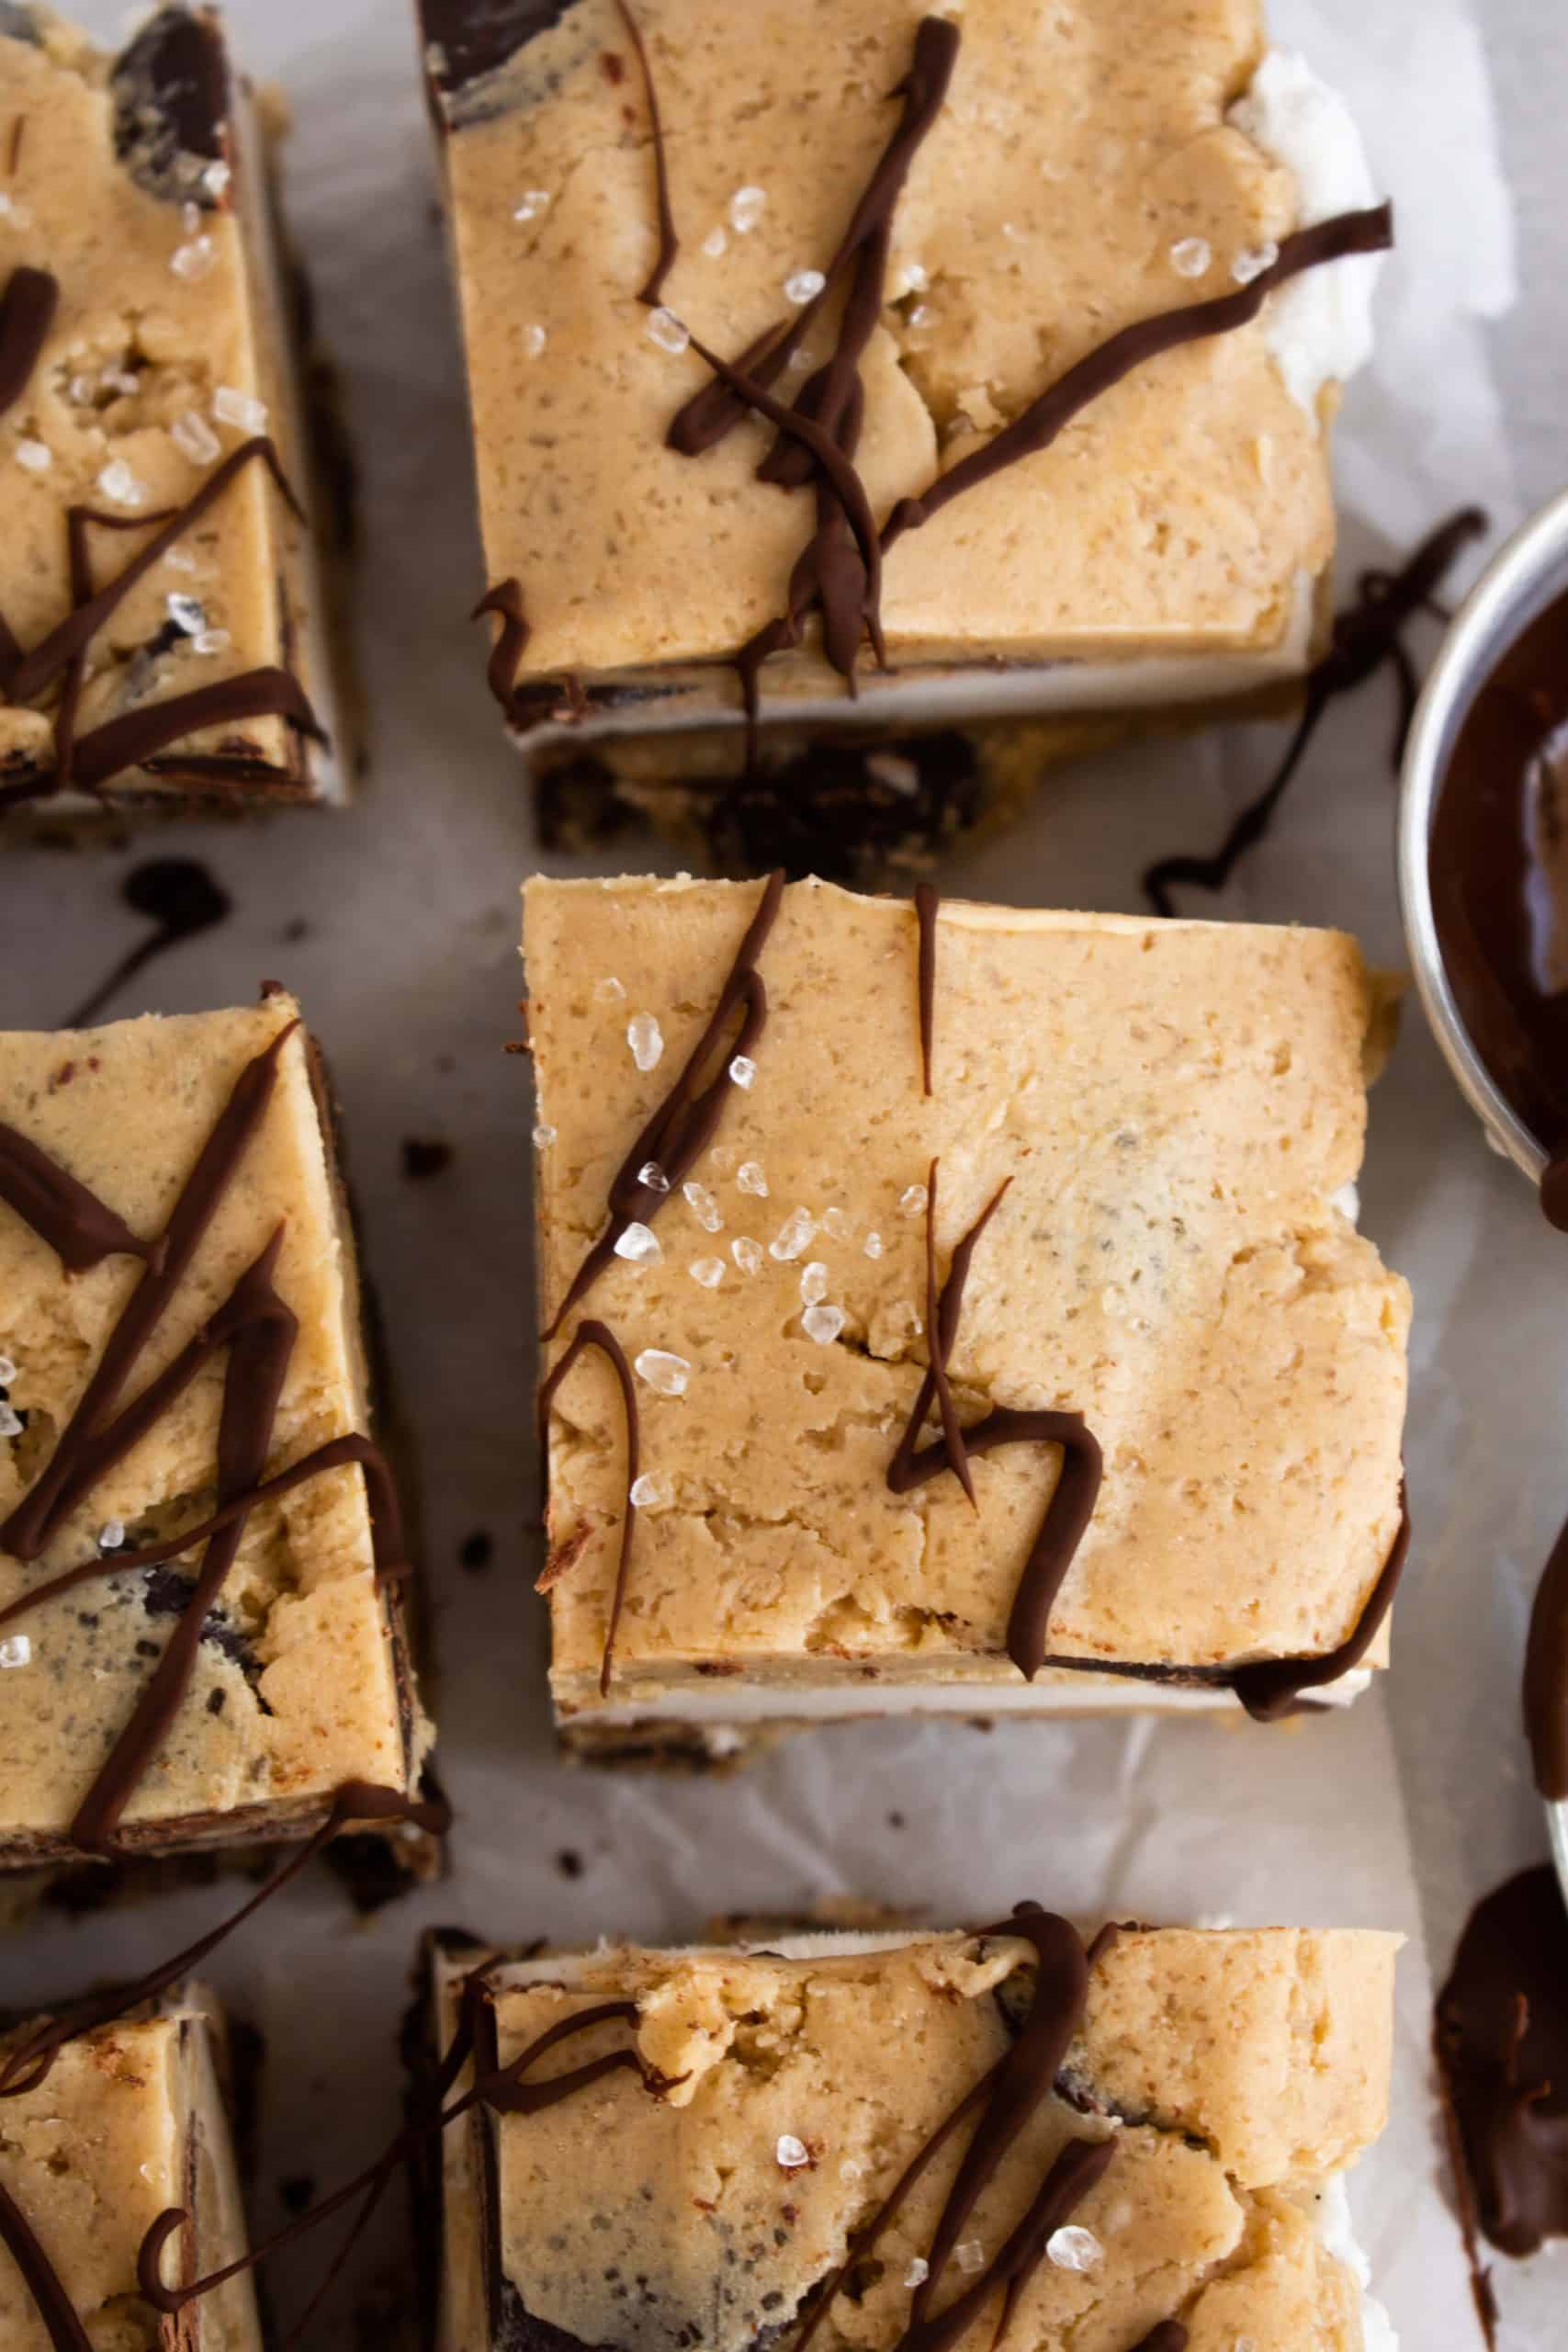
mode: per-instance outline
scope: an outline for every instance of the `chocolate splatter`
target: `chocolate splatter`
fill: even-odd
[[[1519,1873],[1482,1900],[1469,1920],[1436,2008],[1436,2049],[1477,2220],[1489,2241],[1511,2256],[1532,2255],[1550,2238],[1568,2235],[1568,1917],[1554,1870],[1543,1865]]]
[[[614,1259],[616,1242],[632,1222],[652,1223],[716,1134],[732,1084],[728,1067],[735,1057],[750,1057],[767,1024],[767,993],[755,966],[777,917],[784,886],[782,873],[769,877],[708,1022],[678,1077],[638,1136],[610,1182],[607,1227],[584,1256],[544,1338],[554,1339],[565,1319]],[[741,1013],[739,1031],[707,1085],[699,1087],[700,1078],[717,1050],[725,1029],[738,1011]],[[651,1162],[668,1182],[664,1191],[642,1183],[640,1171]]]
[[[1523,1709],[1537,1788],[1548,1802],[1568,1801],[1568,1528],[1565,1524],[1549,1558],[1532,1606],[1523,1681]]]
[[[10,272],[0,298],[0,416],[20,398],[30,380],[56,313],[60,289],[58,280],[49,272],[20,266]]]
[[[1177,912],[1170,890],[1179,883],[1216,891],[1225,888],[1241,858],[1266,835],[1325,714],[1334,701],[1359,689],[1386,667],[1393,667],[1399,691],[1399,717],[1393,749],[1393,768],[1397,774],[1419,689],[1403,632],[1418,612],[1434,609],[1436,593],[1465,546],[1488,529],[1487,517],[1477,508],[1465,508],[1447,520],[1424,540],[1397,571],[1371,569],[1359,574],[1354,601],[1334,620],[1329,651],[1308,676],[1303,711],[1278,768],[1261,793],[1237,816],[1216,854],[1171,855],[1149,865],[1141,884],[1156,912],[1168,918]]]
[[[121,896],[127,906],[156,925],[152,934],[127,953],[66,1018],[64,1027],[74,1029],[91,1024],[126,983],[161,955],[225,921],[233,910],[233,901],[204,864],[188,858],[167,857],[147,860],[131,870],[122,884]]]
[[[543,1383],[537,1398],[540,1452],[547,1454],[549,1409],[558,1389],[586,1349],[597,1350],[609,1363],[621,1390],[626,1435],[626,1491],[615,1579],[608,1615],[599,1682],[601,1697],[608,1695],[612,1674],[614,1648],[626,1592],[637,1506],[632,1495],[639,1474],[639,1417],[634,1376],[626,1354],[615,1334],[600,1320],[590,1318],[580,1324],[570,1342]]]
[[[469,1534],[459,1547],[458,1561],[461,1567],[471,1573],[479,1573],[491,1566],[494,1555],[494,1538],[488,1531],[479,1530]]]
[[[571,1880],[580,1879],[583,1874],[585,1866],[581,1853],[571,1849],[564,1849],[558,1852],[555,1859],[558,1871],[562,1877]]]

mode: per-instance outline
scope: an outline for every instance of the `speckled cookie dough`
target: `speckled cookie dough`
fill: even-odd
[[[609,1189],[707,1025],[766,894],[741,884],[537,881],[525,891],[530,1022],[536,1084],[541,1318],[552,1371],[589,1318],[609,1330],[628,1363],[639,1439],[635,1509],[608,1690],[599,1689],[626,1509],[626,1404],[604,1352],[581,1353],[553,1396],[548,1444],[552,1687],[566,1739],[587,1748],[681,1741],[720,1753],[771,1724],[858,1713],[1232,1704],[1222,1680],[1258,1659],[1325,1657],[1359,1628],[1398,1538],[1409,1294],[1353,1223],[1369,1078],[1382,1057],[1389,1001],[1348,937],[1328,932],[1024,911],[948,901],[932,918],[931,1094],[923,1093],[917,911],[814,882],[786,888],[755,965],[768,1010],[699,1156],[670,1190],[659,1168],[607,1226]],[[949,1364],[958,1420],[972,1430],[998,1407],[1079,1412],[1103,1452],[1103,1484],[1050,1614],[1045,1668],[1028,1683],[1006,1650],[1026,1558],[1058,1484],[1059,1445],[1019,1442],[973,1460],[976,1510],[948,1472],[896,1494],[888,1474],[930,1363],[926,1260],[929,1170],[937,1159],[936,1282],[1003,1182],[1009,1187],[976,1246]],[[561,1313],[586,1253],[610,1235],[593,1282]]]
[[[248,2241],[229,2131],[226,2037],[220,2011],[204,1988],[190,1984],[156,2007],[68,2041],[38,2088],[6,2099],[0,2133],[0,2188],[28,2227],[96,2352],[146,2352],[187,2340],[188,2319],[174,2335],[138,2291],[137,2258],[145,2233],[166,2208],[183,2207],[194,2222],[179,2242],[188,2271],[170,2254],[167,2276],[202,2276],[244,2255]],[[263,2338],[251,2278],[242,2275],[197,2304],[200,2352],[262,2352]],[[0,2338],[8,2352],[50,2352],[53,2338],[0,2238]],[[10,2045],[0,2036],[0,2065]]]
[[[282,119],[231,73],[215,15],[175,6],[159,10],[119,56],[106,54],[43,6],[0,11],[0,300],[10,311],[0,345],[0,465],[6,527],[0,557],[0,817],[66,821],[110,805],[205,797],[229,804],[341,797],[339,768],[308,723],[334,724],[320,578],[310,530],[290,500],[308,505],[311,487],[295,368],[294,321],[269,185],[269,159]],[[153,560],[79,647],[62,649],[53,632],[152,548]],[[200,691],[183,729],[159,710]],[[258,441],[276,452],[287,494],[261,455],[238,454]],[[181,527],[172,520],[210,491],[212,501]],[[73,553],[71,515],[93,514]],[[75,685],[62,651],[82,654]]]
[[[266,1474],[282,1472],[330,1441],[371,1429],[354,1247],[308,1043],[292,1000],[276,993],[254,1010],[133,1020],[77,1033],[0,1035],[0,1121],[85,1186],[144,1244],[161,1233],[246,1069],[274,1047],[275,1088],[121,1395],[128,1406],[194,1341],[275,1242],[269,1282],[297,1327],[266,1446]],[[254,1510],[197,1649],[191,1681],[124,1810],[123,1843],[154,1848],[304,1834],[346,1780],[414,1790],[428,1741],[405,1652],[399,1588],[378,1577],[366,1474],[348,1462],[313,1476]],[[72,1825],[181,1623],[203,1549],[190,1545],[177,1561],[86,1581],[0,1625],[0,1862],[19,1865],[72,1852]],[[146,1267],[123,1252],[73,1272],[6,1197],[0,1165],[0,1523],[38,1489]],[[154,1547],[216,1509],[220,1405],[237,1347],[221,1348],[24,1558],[0,1535],[0,1611],[79,1563]]]
[[[887,2352],[906,2342],[942,2211],[976,2122],[961,2123],[874,2238],[866,2231],[944,2119],[1016,2052],[1034,1984],[1034,1952],[1010,1937],[919,1936],[809,1937],[764,1951],[612,1950],[520,1962],[462,1944],[435,1952],[432,2045],[445,2051],[457,2029],[463,1984],[478,1971],[504,2067],[547,2033],[604,2003],[628,2004],[523,2070],[527,2086],[630,2049],[637,2056],[536,2113],[475,2112],[445,2143],[439,2352],[517,2352],[542,2344],[666,2352],[699,2341],[719,2352],[809,2340],[823,2352]],[[1089,1957],[1087,1996],[1061,2064],[964,2222],[926,2319],[933,2324],[994,2263],[1062,2151],[1084,2142],[1109,2159],[1008,2308],[1009,2352],[1126,2352],[1151,2340],[1165,2352],[1367,2352],[1387,2341],[1350,2229],[1342,2177],[1377,2137],[1387,2117],[1395,1937],[1279,1928],[1250,1931],[1125,1930]],[[999,2282],[953,2341],[968,2352],[992,2345],[1003,2303]],[[817,2293],[848,2262],[837,2292],[823,2305]]]
[[[756,478],[772,429],[751,420],[694,459],[666,445],[674,413],[712,380],[694,338],[732,361],[813,300],[893,130],[922,17],[921,0],[637,0],[680,244],[652,307],[642,299],[660,243],[649,96],[620,0],[479,9],[468,0],[423,0],[468,358],[486,563],[491,583],[515,581],[531,633],[518,653],[513,721],[533,752],[589,752],[628,776],[685,775],[693,729],[697,775],[738,755],[736,651],[778,613],[811,525],[812,497]],[[975,0],[938,11],[961,35],[953,77],[893,212],[882,305],[861,362],[865,416],[854,460],[877,520],[994,440],[1052,384],[1125,327],[1258,280],[1292,230],[1373,202],[1372,182],[1344,107],[1296,61],[1273,56],[1254,0],[1080,0],[1072,8]],[[823,729],[954,725],[1003,712],[1085,716],[1219,700],[1299,677],[1310,658],[1335,533],[1325,434],[1342,377],[1366,356],[1367,260],[1337,261],[1270,294],[1257,321],[1151,359],[1092,401],[1055,443],[966,493],[889,550],[881,602],[892,676],[862,661],[858,712],[814,638],[764,667],[762,713],[785,757]],[[838,314],[829,302],[774,390],[790,403],[832,349]]]

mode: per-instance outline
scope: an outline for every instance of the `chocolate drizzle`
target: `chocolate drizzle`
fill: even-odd
[[[728,1063],[736,1057],[750,1057],[767,1023],[767,993],[756,965],[778,915],[784,886],[783,872],[770,876],[707,1023],[678,1077],[640,1133],[610,1182],[606,1228],[586,1253],[544,1336],[548,1341],[613,1260],[617,1241],[633,1222],[650,1224],[690,1171],[718,1129],[732,1084]],[[716,1074],[704,1085],[698,1084],[736,1012],[742,1013],[739,1031]],[[667,1190],[655,1190],[642,1182],[640,1170],[651,1161],[667,1180]]]
[[[1399,713],[1391,762],[1397,775],[1417,696],[1417,680],[1402,632],[1419,611],[1439,611],[1433,599],[1464,547],[1489,527],[1484,513],[1473,507],[1458,511],[1429,535],[1396,572],[1373,568],[1359,574],[1355,599],[1334,621],[1329,650],[1307,679],[1303,710],[1280,763],[1267,786],[1234,821],[1218,851],[1212,855],[1180,854],[1159,859],[1145,870],[1142,886],[1156,912],[1168,918],[1177,912],[1170,890],[1179,883],[1217,891],[1225,887],[1243,855],[1265,836],[1325,714],[1334,701],[1356,691],[1386,666],[1393,667],[1399,692]]]
[[[476,620],[486,615],[498,616],[501,625],[486,668],[490,692],[509,717],[513,706],[518,670],[533,630],[525,616],[521,582],[513,576],[490,588],[476,605],[470,617]]]
[[[213,785],[269,780],[275,772],[240,747],[213,758],[194,756],[165,762],[159,757],[188,733],[262,717],[286,718],[303,736],[326,741],[299,681],[287,670],[266,665],[127,712],[78,737],[76,728],[91,643],[139,582],[224,493],[246,465],[260,460],[297,519],[305,520],[269,437],[254,435],[232,450],[182,508],[131,517],[73,505],[66,515],[73,609],[35,648],[25,651],[0,621],[0,696],[16,707],[29,703],[60,681],[60,695],[54,720],[54,773],[0,786],[0,810],[62,792],[73,785],[94,793],[118,775],[140,764]],[[130,561],[99,591],[92,586],[86,536],[89,527],[151,533]]]
[[[914,903],[919,929],[919,999],[923,1094],[929,1099],[932,1094],[937,928],[941,902],[939,891],[928,882],[916,886]]]
[[[180,856],[144,860],[125,877],[120,895],[131,910],[152,921],[156,929],[118,960],[88,996],[66,1017],[63,1026],[75,1030],[93,1023],[118,990],[159,956],[225,921],[232,910],[232,900],[203,863]]]
[[[0,1125],[0,1193],[71,1271],[83,1272],[117,1253],[141,1257],[144,1268],[47,1464],[0,1529],[0,1548],[24,1563],[35,1559],[101,1481],[155,1426],[214,1355],[227,1351],[217,1451],[218,1509],[208,1520],[156,1544],[96,1558],[49,1580],[0,1611],[2,1625],[87,1580],[160,1566],[201,1544],[206,1549],[190,1596],[152,1677],[70,1826],[72,1841],[86,1852],[112,1853],[116,1830],[187,1693],[204,1629],[234,1565],[249,1515],[256,1506],[331,1468],[356,1463],[364,1472],[375,1563],[383,1579],[405,1574],[400,1521],[389,1470],[368,1440],[355,1434],[332,1441],[268,1480],[264,1474],[299,1324],[273,1285],[281,1226],[222,1304],[166,1365],[128,1404],[120,1401],[136,1367],[178,1291],[272,1102],[280,1054],[299,1025],[291,1021],[243,1069],[158,1237],[138,1242],[109,1209],[17,1131]]]
[[[53,321],[58,304],[59,283],[51,273],[20,266],[11,271],[0,298],[0,416],[18,401],[30,380]]]
[[[1483,1899],[1471,1916],[1436,2007],[1436,2050],[1474,2213],[1488,2240],[1511,2256],[1532,2255],[1550,2238],[1568,2235],[1568,1917],[1554,1870],[1544,1864],[1514,1877]]]
[[[75,2308],[35,2231],[4,2186],[0,2183],[0,2241],[8,2252],[57,2352],[93,2352],[93,2346]]]
[[[1161,2322],[1134,2348],[1134,2352],[1185,2352],[1190,2341],[1188,2330],[1179,2321],[1168,2320]]]
[[[609,1362],[622,1393],[626,1439],[626,1492],[616,1575],[607,1621],[599,1682],[601,1697],[607,1696],[611,1682],[614,1647],[625,1598],[637,1504],[632,1498],[638,1476],[639,1444],[639,1416],[634,1377],[623,1348],[610,1328],[598,1319],[586,1319],[578,1327],[570,1342],[541,1385],[538,1399],[539,1441],[542,1452],[546,1450],[550,1407],[557,1391],[586,1349],[597,1350]]]
[[[1031,1682],[1047,1661],[1049,1620],[1056,1597],[1093,1515],[1103,1471],[1101,1448],[1078,1411],[995,1407],[977,1423],[961,1430],[945,1384],[974,1250],[1009,1188],[1005,1182],[955,1249],[940,1298],[935,1297],[934,1233],[937,1163],[932,1161],[927,1207],[928,1325],[931,1363],[886,1476],[890,1491],[901,1496],[951,1469],[974,1500],[967,1464],[976,1456],[1016,1443],[1050,1443],[1062,1449],[1061,1468],[1049,1504],[1031,1547],[1010,1614],[1006,1644],[1009,1657]],[[933,1402],[942,1404],[942,1435],[921,1447],[919,1438]]]
[[[1303,1693],[1334,1682],[1361,1664],[1390,1611],[1406,1561],[1411,1533],[1410,1517],[1403,1480],[1400,1492],[1400,1523],[1385,1562],[1353,1634],[1334,1650],[1314,1657],[1286,1657],[1260,1661],[1227,1669],[1223,1678],[1254,1721],[1271,1724],[1301,1711]]]
[[[661,302],[664,281],[679,253],[679,241],[671,203],[667,155],[662,120],[651,64],[643,34],[628,0],[615,0],[638,61],[648,108],[655,169],[656,209],[660,241],[654,266],[637,298],[645,306],[655,307]]]
[[[1549,1558],[1532,1606],[1523,1680],[1523,1708],[1537,1788],[1548,1802],[1568,1802],[1568,1527],[1565,1523]]]

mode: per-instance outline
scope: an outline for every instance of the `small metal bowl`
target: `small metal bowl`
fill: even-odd
[[[1433,912],[1429,869],[1429,842],[1438,797],[1461,729],[1480,688],[1517,636],[1553,601],[1568,592],[1568,496],[1565,491],[1524,526],[1495,557],[1454,618],[1421,694],[1403,760],[1398,820],[1398,880],[1404,933],[1415,979],[1428,1022],[1454,1076],[1493,1145],[1538,1185],[1546,1164],[1547,1153],[1497,1087],[1463,1023],[1446,971]]]
[[[1398,820],[1398,879],[1404,933],[1415,979],[1429,1024],[1456,1080],[1493,1145],[1539,1186],[1548,1154],[1497,1087],[1462,1022],[1446,970],[1433,912],[1429,869],[1429,844],[1437,801],[1457,739],[1477,693],[1512,642],[1548,605],[1568,592],[1568,492],[1562,493],[1527,523],[1495,557],[1455,616],[1421,695],[1403,760]],[[1548,1803],[1545,1808],[1560,1881],[1568,1899],[1568,1804]]]

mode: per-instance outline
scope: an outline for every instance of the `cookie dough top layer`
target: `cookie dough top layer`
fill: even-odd
[[[190,1986],[161,2007],[68,2041],[39,2088],[6,2099],[0,2145],[0,2185],[25,2217],[95,2346],[104,2352],[156,2352],[167,2325],[137,2293],[137,2258],[144,2234],[164,2210],[178,2205],[196,2212],[195,2258],[203,2271],[244,2252],[244,2236],[220,2086],[223,2068],[221,2020],[209,1994]],[[202,2301],[198,2342],[214,2352],[259,2352],[261,2337],[252,2281],[243,2276]],[[4,2246],[0,2246],[0,2337],[9,2352],[51,2352],[52,2338]]]
[[[936,2128],[1007,2051],[1032,1981],[1032,1953],[1014,1939],[948,1936],[905,1941],[825,1939],[811,1956],[624,1951],[491,1973],[502,2064],[554,2025],[600,2002],[631,2000],[636,2015],[584,2032],[530,2069],[530,2083],[631,2041],[655,2086],[622,2071],[535,2115],[500,2118],[497,2132],[500,2267],[529,2316],[581,2342],[649,2352],[700,2337],[725,2352],[791,2323]],[[1013,2318],[1012,2343],[1124,2352],[1161,2322],[1180,2316],[1195,2352],[1250,2342],[1261,2352],[1360,2352],[1359,2288],[1313,2226],[1325,2187],[1376,2138],[1386,2118],[1395,1939],[1371,1933],[1123,1931],[1091,1969],[1087,2009],[1055,2095],[1037,2110],[966,2225],[938,2312],[997,2249],[1070,2137],[1115,2141],[1111,2168],[1071,2217],[1099,2248],[1085,2272],[1043,2264]],[[897,2344],[965,2135],[962,2130],[923,2177],[823,2322],[818,2342],[874,2348]],[[466,2242],[448,2169],[448,2262]],[[988,2345],[997,2319],[994,2300],[963,2344]]]
[[[0,614],[22,649],[38,648],[84,597],[73,590],[67,510],[80,504],[127,526],[183,508],[247,439],[272,436],[298,496],[308,491],[285,376],[280,288],[267,282],[264,137],[256,117],[231,82],[215,17],[168,8],[119,60],[103,53],[45,6],[0,10],[0,292],[18,269],[49,274],[59,292],[42,347],[0,419],[0,475],[6,527],[0,542]],[[260,462],[250,462],[128,595],[88,644],[75,732],[264,667],[297,667],[311,616],[304,610],[303,531]],[[265,715],[207,727],[181,739],[182,752],[258,760],[283,786],[299,780],[302,755],[290,727]],[[9,707],[0,691],[0,785],[32,767],[53,773],[59,676]],[[91,585],[103,590],[143,548],[149,532],[97,526],[86,533]],[[141,770],[137,789],[159,790],[159,779]]]
[[[811,523],[811,499],[756,481],[764,429],[751,423],[694,463],[663,447],[672,413],[711,379],[702,360],[637,300],[659,244],[648,111],[625,19],[615,0],[486,12],[505,63],[460,75],[472,8],[424,0],[434,85],[444,110],[489,575],[521,581],[533,629],[522,673],[597,673],[726,656],[774,616]],[[915,162],[893,222],[887,303],[863,364],[866,423],[856,462],[879,516],[993,435],[1079,357],[1135,320],[1224,292],[1301,219],[1297,179],[1227,116],[1264,56],[1257,0],[1082,0],[1071,8],[968,0],[949,99]],[[1253,326],[1159,358],[1099,401],[1052,447],[963,498],[890,553],[882,610],[896,662],[1280,649],[1333,547],[1330,488],[1315,384],[1304,409],[1281,374],[1266,315]],[[667,311],[728,359],[793,311],[786,288],[829,265],[894,122],[923,0],[637,0],[663,119],[680,254],[662,291]],[[828,321],[809,339],[818,364],[831,346]]]
[[[402,1788],[409,1774],[384,1596],[378,1589],[363,1474],[345,1465],[315,1476],[253,1513],[186,1699],[126,1817],[132,1826],[262,1805],[314,1804],[351,1777]],[[127,1402],[176,1357],[279,1232],[274,1284],[299,1324],[274,1427],[268,1470],[281,1470],[331,1438],[368,1428],[353,1243],[342,1216],[302,1030],[281,1047],[275,1092],[179,1287],[126,1388]],[[75,1034],[0,1034],[0,1118],[53,1158],[146,1240],[159,1233],[242,1072],[299,1014],[293,1001],[278,994],[254,1010],[133,1020]],[[0,1671],[0,1838],[63,1832],[143,1690],[186,1589],[170,1569],[80,1586],[4,1629],[9,1670]],[[7,1420],[23,1426],[0,1441],[0,1520],[13,1510],[46,1464],[143,1269],[125,1255],[68,1275],[55,1253],[0,1199],[0,1351],[9,1363]],[[0,1606],[94,1555],[99,1531],[117,1521],[130,1550],[200,1521],[215,1506],[216,1445],[228,1352],[220,1351],[29,1563],[0,1552]]]
[[[1053,1658],[1206,1667],[1333,1650],[1356,1626],[1397,1532],[1408,1295],[1342,1209],[1361,1159],[1368,1063],[1379,1049],[1382,1002],[1353,941],[1326,932],[943,905],[936,921],[933,1094],[922,1096],[914,910],[808,882],[789,888],[757,967],[770,1002],[750,1085],[730,1087],[714,1144],[652,1221],[657,1262],[612,1261],[563,1328],[603,1317],[633,1362],[650,1351],[682,1360],[682,1393],[662,1393],[657,1359],[637,1381],[646,1505],[637,1510],[616,1660],[623,1676],[696,1660],[761,1672],[1016,1670],[1001,1654],[1010,1602],[1055,1478],[1056,1448],[1016,1444],[973,1462],[976,1511],[948,1473],[899,1498],[886,1476],[926,1369],[925,1181],[938,1158],[937,1273],[1006,1179],[1010,1188],[975,1252],[950,1371],[964,1424],[994,1405],[1079,1409],[1105,1451],[1104,1485],[1049,1626]],[[703,1032],[760,899],[747,885],[532,882],[525,938],[539,1109],[542,1320],[547,1327],[604,1218],[609,1181]],[[557,1690],[597,1676],[626,1493],[622,1403],[607,1367],[585,1356],[556,1394],[549,1461]]]

